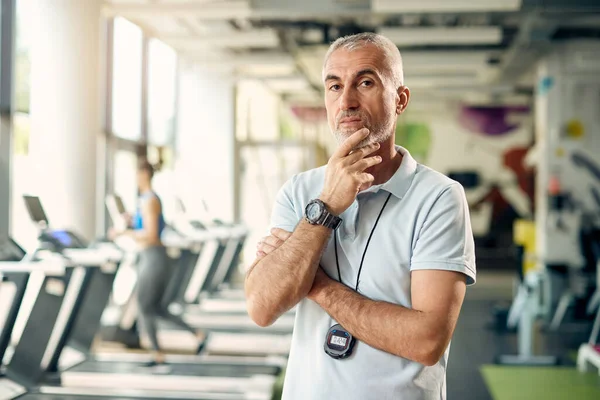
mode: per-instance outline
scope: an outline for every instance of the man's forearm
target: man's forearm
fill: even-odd
[[[305,221],[301,221],[291,236],[277,249],[254,263],[249,270],[246,277],[245,288],[249,314],[255,322],[262,326],[270,325],[281,315],[296,305],[310,290],[322,254],[331,233],[331,229],[321,226],[312,226]]]
[[[430,315],[417,310],[410,309],[391,303],[370,300],[339,282],[330,280],[325,287],[317,292],[311,299],[318,303],[326,312],[357,339],[377,349],[427,365],[436,364],[447,345],[446,339],[440,336],[434,318]]]

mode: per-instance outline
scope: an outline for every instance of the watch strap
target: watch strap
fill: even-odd
[[[326,205],[322,201],[317,199],[318,200],[313,200],[308,204],[315,202],[319,203],[321,205],[322,209],[321,215],[314,221],[310,221],[308,222],[317,225],[321,225],[334,230],[341,224],[342,220],[340,217],[334,215],[329,212]]]
[[[323,213],[321,225],[334,230],[340,225],[342,220],[338,217],[327,211]]]

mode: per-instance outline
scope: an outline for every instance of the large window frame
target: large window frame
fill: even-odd
[[[0,0],[0,115],[0,239],[7,237],[10,232],[10,226],[11,214],[10,210],[11,188],[11,172],[12,138],[12,119],[14,108],[13,100],[14,84],[15,42],[16,6],[16,0]]]
[[[152,146],[149,140],[149,122],[148,118],[149,102],[149,48],[150,42],[154,37],[148,34],[144,27],[129,19],[127,19],[142,29],[142,58],[140,75],[141,83],[141,108],[140,119],[141,134],[138,140],[125,139],[116,135],[113,128],[113,92],[114,78],[113,74],[114,62],[115,16],[106,21],[106,46],[105,50],[106,58],[105,72],[106,71],[104,128],[105,133],[104,172],[105,179],[104,186],[104,193],[100,193],[102,204],[107,194],[115,193],[115,154],[120,151],[128,151],[136,154],[139,159],[148,157],[148,146]],[[179,91],[179,71],[178,64],[175,73],[175,110],[176,110]],[[101,228],[104,232],[110,224],[110,217],[105,209],[104,221],[98,221]],[[162,146],[174,148],[176,138],[176,128],[169,142]],[[175,111],[174,123],[177,127],[177,112]]]
[[[147,118],[145,120],[147,124],[146,131],[146,136],[148,145],[161,148],[166,147],[174,147],[177,126],[176,122],[177,116],[177,109],[179,89],[178,81],[179,75],[179,58],[175,49],[171,48],[172,51],[175,57],[173,64],[173,73],[171,83],[173,86],[173,96],[171,105],[173,113],[173,118],[170,125],[171,135],[168,135],[166,142],[155,142],[153,141],[151,129],[152,129],[150,116],[151,106],[154,100],[152,98],[152,74],[153,70],[151,65],[153,61],[152,52],[152,42],[158,43],[157,46],[164,46],[171,47],[158,38],[148,37],[146,44],[147,57],[146,74],[147,89],[146,114]]]

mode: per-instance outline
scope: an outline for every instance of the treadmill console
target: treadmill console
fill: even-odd
[[[87,248],[88,246],[85,240],[77,235],[73,232],[66,230],[46,230],[41,232],[39,238],[40,242],[55,251],[60,251],[66,249],[80,249]]]
[[[201,230],[207,230],[206,225],[205,225],[201,222],[196,220],[192,220],[191,222],[190,220],[190,224],[194,229]]]

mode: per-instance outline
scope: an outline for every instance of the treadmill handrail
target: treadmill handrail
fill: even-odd
[[[14,261],[6,261],[0,262],[0,274],[6,273],[31,272],[41,272],[45,275],[50,276],[61,276],[65,274],[65,263],[57,260],[43,260],[41,261],[26,262]]]
[[[220,228],[211,228],[207,230],[196,230],[192,232],[188,232],[187,235],[191,240],[202,242],[212,240],[227,239],[231,237],[233,232],[230,228],[224,228],[218,227]]]
[[[107,251],[107,249],[66,249],[61,253],[70,261],[74,264],[82,266],[100,266],[110,262],[118,262],[122,260],[123,256],[122,254],[116,251]]]
[[[161,238],[162,244],[166,247],[184,250],[192,248],[192,242],[189,238],[185,237],[179,237],[174,235],[168,234],[170,235],[165,235]]]

